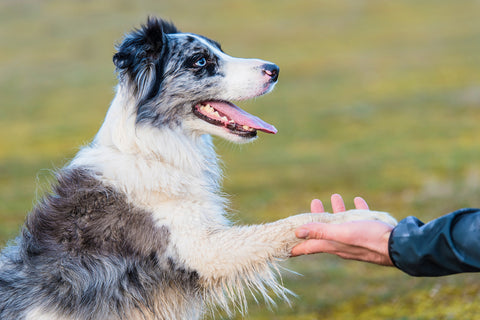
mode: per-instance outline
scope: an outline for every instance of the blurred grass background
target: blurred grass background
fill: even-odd
[[[237,146],[216,140],[226,168],[225,190],[232,195],[232,205],[242,223],[265,222],[308,210],[310,200],[316,196],[327,202],[331,193],[340,192],[351,208],[351,198],[359,194],[367,199],[373,209],[392,212],[398,219],[413,214],[426,221],[464,206],[480,207],[480,148],[478,144],[480,111],[480,2],[439,0],[403,1],[316,0],[172,1],[66,1],[2,0],[0,6],[0,239],[2,245],[15,235],[36,198],[44,189],[52,168],[60,167],[71,158],[82,144],[88,143],[100,126],[111,99],[116,81],[111,60],[114,45],[124,33],[144,22],[149,13],[173,20],[181,30],[206,35],[221,42],[226,52],[239,57],[256,57],[275,62],[281,67],[280,82],[272,94],[240,105],[279,128],[277,136],[262,135],[253,145]],[[285,273],[284,282],[299,295],[290,307],[282,303],[271,311],[263,305],[251,304],[248,319],[475,319],[480,312],[480,282],[477,274],[451,276],[435,279],[414,279],[397,270],[348,261],[325,255],[294,258],[283,265],[304,274],[300,277]]]

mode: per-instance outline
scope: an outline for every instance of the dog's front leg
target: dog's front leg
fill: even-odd
[[[198,271],[201,278],[207,286],[214,287],[218,284],[225,292],[225,286],[229,288],[233,287],[238,289],[243,284],[255,288],[265,296],[265,287],[269,287],[279,295],[285,297],[285,289],[277,283],[275,275],[271,267],[280,259],[288,258],[293,247],[302,241],[296,238],[294,231],[303,224],[313,222],[338,223],[355,220],[367,220],[372,219],[384,221],[391,224],[396,224],[396,221],[387,214],[365,210],[352,210],[336,214],[322,213],[309,213],[293,216],[267,224],[246,226],[221,227],[210,231],[207,242],[210,246],[205,250],[196,250],[195,261],[200,264],[194,267]]]
[[[225,227],[211,232],[209,239],[211,246],[210,255],[205,256],[205,259],[216,262],[210,265],[211,274],[228,276],[242,270],[274,260],[288,258],[292,248],[303,240],[295,238],[295,230],[302,225],[313,222],[334,223],[339,223],[358,220],[380,220],[393,225],[396,225],[396,220],[387,214],[382,212],[377,212],[366,210],[351,210],[335,214],[323,213],[306,213],[293,216],[270,223],[258,225]]]

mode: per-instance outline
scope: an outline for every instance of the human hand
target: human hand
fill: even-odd
[[[388,241],[393,227],[383,222],[370,220],[356,221],[339,224],[335,224],[313,223],[302,226],[295,231],[298,238],[306,238],[307,240],[296,246],[292,250],[292,256],[296,256],[305,254],[322,253],[322,252],[334,254],[343,258],[374,263],[379,265],[394,266],[388,254]],[[345,211],[345,206],[343,200],[340,195],[334,194],[331,198],[333,212],[336,213]],[[325,212],[321,200],[315,199],[311,203],[311,213],[317,213]],[[361,209],[368,210],[368,205],[363,198],[357,197],[354,201],[356,209]]]

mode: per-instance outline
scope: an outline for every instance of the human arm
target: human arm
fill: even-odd
[[[473,209],[468,208],[458,210],[429,222],[425,224],[415,217],[408,217],[400,222],[393,231],[389,240],[389,253],[396,267],[413,276],[440,276],[465,272],[480,272],[480,209]]]

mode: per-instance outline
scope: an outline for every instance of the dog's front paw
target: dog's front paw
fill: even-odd
[[[387,213],[383,212],[367,210],[357,209],[341,212],[334,215],[342,214],[346,221],[370,220],[381,221],[393,226],[397,226],[397,220]]]

